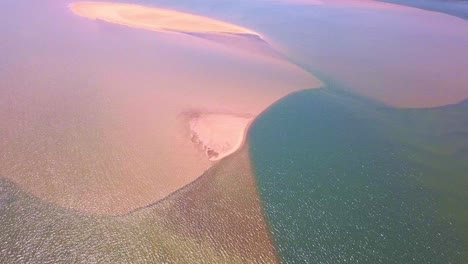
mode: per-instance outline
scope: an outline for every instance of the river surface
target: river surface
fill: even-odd
[[[166,35],[89,20],[72,15],[67,5],[70,1],[52,0],[41,2],[6,0],[0,4],[5,23],[0,24],[1,40],[0,97],[0,263],[255,263],[466,263],[468,238],[467,182],[468,178],[468,23],[463,19],[445,14],[373,1],[321,0],[210,0],[204,1],[140,0],[131,2],[178,10],[222,20],[259,32],[280,57],[301,70],[296,79],[285,73],[284,67],[246,55],[225,56],[223,44],[213,44],[189,35]],[[172,122],[152,98],[163,104],[183,94],[184,103],[202,107],[208,102],[218,108],[255,109],[259,111],[282,95],[304,88],[276,102],[255,120],[242,149],[217,163],[211,163],[180,137],[177,147],[160,138],[172,136],[179,124]],[[314,91],[300,86],[315,75],[324,86]],[[158,184],[161,170],[172,183],[163,191]],[[167,107],[169,115],[178,112]],[[295,87],[283,88],[291,82]]]

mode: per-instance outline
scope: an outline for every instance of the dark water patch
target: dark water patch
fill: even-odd
[[[468,21],[468,1],[464,0],[378,0],[380,1],[413,7],[427,10],[431,11],[444,13],[464,19]]]
[[[279,251],[285,263],[463,263],[466,240],[466,233],[464,221],[466,214],[466,172],[465,159],[453,156],[455,152],[446,152],[442,147],[459,149],[468,139],[462,144],[452,146],[446,132],[466,129],[453,124],[462,124],[463,117],[450,110],[399,110],[380,105],[339,90],[328,88],[299,93],[289,96],[271,108],[256,121],[250,132],[251,152],[267,217]],[[455,182],[459,187],[455,188],[451,182]],[[434,159],[442,161],[434,163]]]

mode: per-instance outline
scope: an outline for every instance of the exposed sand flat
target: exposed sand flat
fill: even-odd
[[[132,27],[140,28],[157,31],[170,31],[190,33],[206,33],[229,34],[249,34],[261,37],[259,33],[242,27],[221,21],[201,16],[170,10],[131,4],[106,2],[77,2],[70,4],[71,9],[75,14],[92,19],[98,19],[113,23],[120,24]]]
[[[196,113],[191,115],[189,118],[189,125],[191,136],[191,140],[201,148],[209,158],[212,161],[220,160],[236,151],[243,143],[248,126],[253,119],[253,116],[248,115],[222,114],[211,113],[201,114]]]

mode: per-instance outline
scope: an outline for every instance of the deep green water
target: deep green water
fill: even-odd
[[[251,151],[259,188],[268,220],[281,257],[285,263],[466,263],[467,233],[467,221],[468,125],[468,102],[453,106],[430,109],[396,109],[384,106],[333,88],[326,88],[293,94],[276,104],[263,114],[253,126],[250,132]]]

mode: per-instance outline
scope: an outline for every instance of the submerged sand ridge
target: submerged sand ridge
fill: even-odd
[[[44,5],[34,4],[32,9],[19,5],[14,17],[2,8],[0,12],[11,20],[12,26],[35,33],[25,34],[21,31],[9,32],[3,51],[4,60],[0,61],[0,69],[6,61],[10,65],[0,72],[0,77],[7,85],[0,88],[0,150],[0,175],[6,177],[31,194],[53,204],[90,214],[115,215],[124,214],[162,199],[192,182],[214,165],[238,149],[243,142],[250,121],[275,101],[294,91],[321,86],[320,82],[305,71],[283,59],[269,56],[255,56],[251,53],[234,51],[231,47],[188,34],[167,34],[157,30],[135,30],[120,23],[111,23],[84,18],[64,10],[63,2],[57,1]],[[255,38],[253,31],[230,27],[230,33],[214,33],[213,24],[207,23],[205,32],[199,26],[196,33],[241,38],[246,34]],[[242,49],[250,49],[252,42],[243,41]],[[190,120],[182,116],[188,112],[197,113]]]

